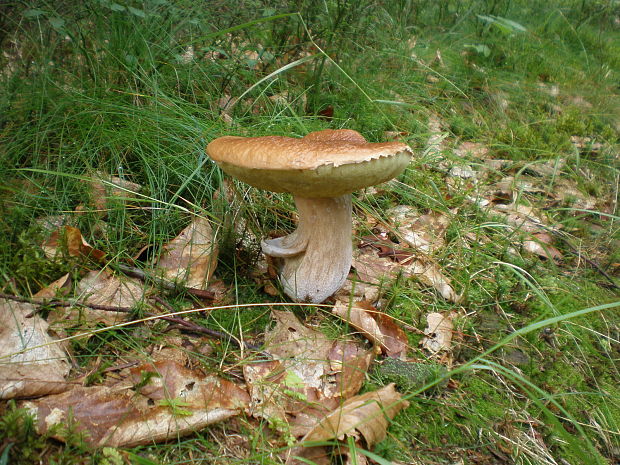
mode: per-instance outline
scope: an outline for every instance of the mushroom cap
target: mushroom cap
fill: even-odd
[[[214,140],[207,146],[207,154],[228,174],[255,187],[276,192],[286,192],[303,197],[335,197],[353,192],[358,189],[382,183],[399,175],[409,163],[413,153],[410,147],[400,142],[368,143],[361,134],[352,130],[324,130],[311,133],[302,138],[274,136],[249,138],[232,136],[221,137]]]

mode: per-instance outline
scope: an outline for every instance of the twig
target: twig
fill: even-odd
[[[196,297],[204,299],[213,300],[215,299],[215,293],[210,291],[188,287],[187,287],[170,282],[160,278],[155,277],[138,268],[137,268],[122,264],[109,265],[126,275],[132,277],[139,279],[144,282],[152,281],[163,288],[170,291],[185,292]]]
[[[238,346],[250,350],[261,350],[258,346],[246,343],[241,343],[236,339],[225,333],[205,327],[201,325],[176,317],[165,315],[160,315],[149,312],[144,312],[143,315],[149,317],[153,317],[167,321],[177,325],[181,329],[192,332],[206,335],[219,340],[231,341]],[[86,302],[66,302],[55,300],[46,301],[46,300],[31,299],[12,295],[0,293],[0,298],[40,306],[68,307],[79,306],[104,311],[124,313],[132,313],[134,309],[127,307],[118,307],[85,303]],[[173,308],[159,297],[154,298],[163,305],[170,311],[174,312]],[[37,312],[35,311],[25,317],[31,317]],[[140,323],[140,320],[135,321]]]
[[[44,300],[30,299],[22,297],[1,293],[0,294],[0,298],[41,306],[65,307],[81,306],[97,310],[126,313],[131,313],[135,310],[129,307],[119,307],[85,303],[86,302],[68,302],[56,300]],[[27,317],[31,317],[34,313],[27,315]]]
[[[564,242],[569,248],[571,253],[582,258],[598,272],[610,282],[612,289],[620,289],[620,287],[610,275],[604,270],[601,267],[597,262],[589,258],[584,254],[579,251],[571,242],[566,236],[566,233],[561,232],[542,224],[539,224],[538,226],[550,233]]]

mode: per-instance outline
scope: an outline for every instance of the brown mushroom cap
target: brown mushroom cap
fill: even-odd
[[[402,172],[408,164],[412,155],[411,149],[405,144],[399,142],[379,143],[369,143],[357,131],[347,130],[327,130],[310,133],[303,138],[296,138],[273,136],[250,138],[227,136],[216,139],[207,146],[207,153],[226,173],[246,183],[259,188],[276,192],[287,192],[304,197],[334,197],[350,193],[358,189],[381,183],[393,178]]]

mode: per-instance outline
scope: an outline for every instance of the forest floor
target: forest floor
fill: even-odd
[[[620,154],[620,7],[617,2],[591,1],[406,1],[244,2],[131,1],[91,0],[83,2],[9,2],[0,7],[0,394],[0,464],[348,463],[410,464],[620,464]],[[402,141],[414,149],[411,164],[397,179],[353,194],[353,268],[344,289],[320,305],[294,303],[282,292],[273,263],[261,253],[260,240],[292,232],[298,219],[292,197],[254,189],[223,174],[204,152],[208,143],[221,135],[300,137],[322,129],[355,129],[371,142]]]

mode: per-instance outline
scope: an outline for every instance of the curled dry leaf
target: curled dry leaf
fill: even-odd
[[[427,327],[423,332],[427,335],[421,341],[420,343],[424,348],[433,353],[450,350],[451,346],[453,327],[452,321],[455,316],[455,314],[444,315],[440,313],[434,312],[427,315]]]
[[[456,303],[460,302],[461,296],[456,293],[452,286],[451,281],[448,277],[444,276],[438,265],[429,259],[424,259],[420,258],[411,260],[404,264],[405,273],[409,276],[414,276],[422,282],[438,291],[443,298],[451,302]]]
[[[168,440],[196,431],[210,424],[227,419],[244,411],[249,403],[248,393],[229,381],[213,376],[207,376],[197,371],[187,369],[174,361],[164,361],[153,364],[144,364],[131,370],[130,377],[110,386],[79,387],[62,394],[50,396],[37,401],[25,403],[25,407],[36,415],[38,433],[45,433],[54,425],[65,424],[71,419],[76,422],[76,430],[86,432],[86,439],[92,446],[130,447]],[[63,440],[61,433],[57,433],[57,439]]]
[[[395,389],[395,385],[392,383],[376,391],[370,392],[350,398],[339,408],[331,413],[304,436],[301,442],[307,442],[324,441],[334,439],[343,440],[347,437],[353,437],[358,440],[364,438],[366,447],[370,448],[385,438],[389,421],[393,419],[400,410],[406,408],[409,404]]]
[[[362,386],[367,370],[374,356],[372,350],[365,350],[353,342],[328,340],[322,333],[306,327],[290,312],[271,311],[277,324],[266,336],[266,352],[273,356],[273,360],[246,364],[243,369],[251,397],[251,414],[256,417],[266,418],[283,427],[288,423],[294,436],[301,436],[316,424],[318,420],[338,405],[339,399],[344,399],[356,394]]]
[[[441,248],[445,245],[445,234],[450,222],[450,218],[442,213],[434,212],[422,215],[414,208],[406,205],[400,205],[387,210],[386,215],[390,223],[395,229],[399,236],[406,243],[412,247],[427,253],[435,251]]]
[[[0,303],[0,368],[0,399],[5,399],[41,396],[65,391],[71,387],[65,380],[70,368],[66,355],[61,345],[56,343],[56,339],[48,334],[48,324],[37,315],[27,318],[25,317],[35,311],[35,307],[26,303],[19,303],[2,299]]]
[[[551,245],[553,241],[552,236],[547,233],[540,232],[533,234],[531,240],[525,240],[523,243],[523,249],[527,252],[535,254],[542,258],[553,260],[554,259],[561,259],[563,256],[559,250]]]
[[[197,216],[177,237],[163,247],[164,251],[157,262],[156,269],[163,273],[165,278],[172,281],[181,280],[185,286],[192,288],[205,289],[217,265],[218,251],[212,228],[208,220]]]
[[[430,258],[419,255],[415,255],[411,252],[401,251],[390,256],[380,256],[378,252],[371,247],[365,247],[354,251],[352,263],[357,272],[359,279],[366,284],[380,286],[384,281],[389,280],[401,273],[406,277],[415,277],[422,282],[436,289],[445,299],[456,303],[460,301],[460,297],[452,287],[450,279],[443,275],[440,269]],[[397,262],[391,258],[398,258]]]
[[[347,322],[360,331],[371,341],[375,344],[379,345],[384,353],[389,357],[402,357],[406,355],[407,345],[407,337],[404,331],[387,315],[379,311],[371,305],[366,302],[357,302],[351,305],[337,300],[335,305],[332,309],[332,313]]]
[[[56,258],[61,253],[63,245],[66,245],[66,249],[69,256],[74,257],[83,257],[97,261],[102,261],[105,257],[105,253],[92,247],[83,237],[79,229],[71,226],[65,226],[62,228],[55,230],[47,240],[41,246],[46,256],[51,259]]]
[[[59,294],[66,294],[70,291],[72,279],[69,273],[67,273],[44,288],[38,291],[33,297],[43,299],[50,299],[55,297]]]

